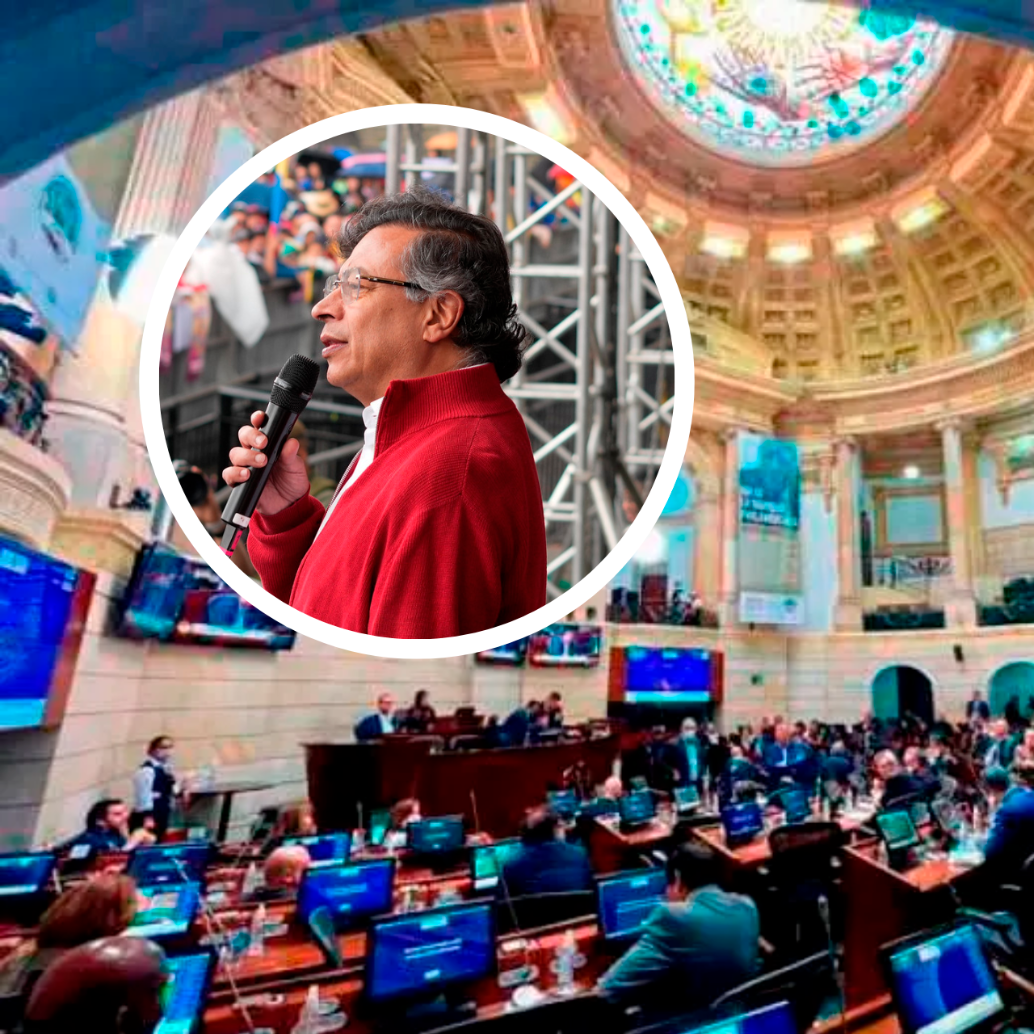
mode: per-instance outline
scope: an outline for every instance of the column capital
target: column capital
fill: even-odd
[[[964,417],[957,415],[951,415],[934,423],[934,428],[943,435],[945,432],[952,431],[961,434],[972,430],[973,426],[972,421]]]

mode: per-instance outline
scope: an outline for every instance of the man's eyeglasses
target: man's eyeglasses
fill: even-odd
[[[345,305],[358,299],[362,281],[392,285],[422,290],[419,285],[409,282],[361,274],[358,268],[347,268],[339,275],[332,275],[325,282],[323,297],[327,298],[336,290],[340,288]]]

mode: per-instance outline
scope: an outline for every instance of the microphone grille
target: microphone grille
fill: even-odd
[[[319,377],[320,368],[319,364],[310,358],[299,354],[295,354],[289,358],[282,368],[278,376],[289,384],[299,392],[312,395]]]

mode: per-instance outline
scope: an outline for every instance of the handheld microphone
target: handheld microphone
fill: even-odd
[[[262,467],[249,467],[251,474],[247,480],[238,484],[231,493],[221,515],[226,524],[221,543],[224,552],[231,557],[242,535],[247,528],[271,472],[300,414],[310,400],[318,379],[320,368],[318,362],[297,353],[286,362],[275,380],[260,429],[268,440],[264,453],[268,460]]]

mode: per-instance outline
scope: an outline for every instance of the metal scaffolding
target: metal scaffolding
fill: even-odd
[[[423,178],[444,189],[471,211],[490,215],[502,230],[509,249],[514,300],[531,335],[522,370],[503,386],[522,414],[532,442],[542,490],[547,529],[549,592],[554,597],[581,579],[613,548],[653,484],[666,444],[674,397],[674,358],[663,307],[642,255],[605,205],[577,180],[557,192],[546,185],[549,162],[537,153],[497,137],[457,128],[455,160],[427,154],[424,125],[387,126],[386,188],[389,193]]]

